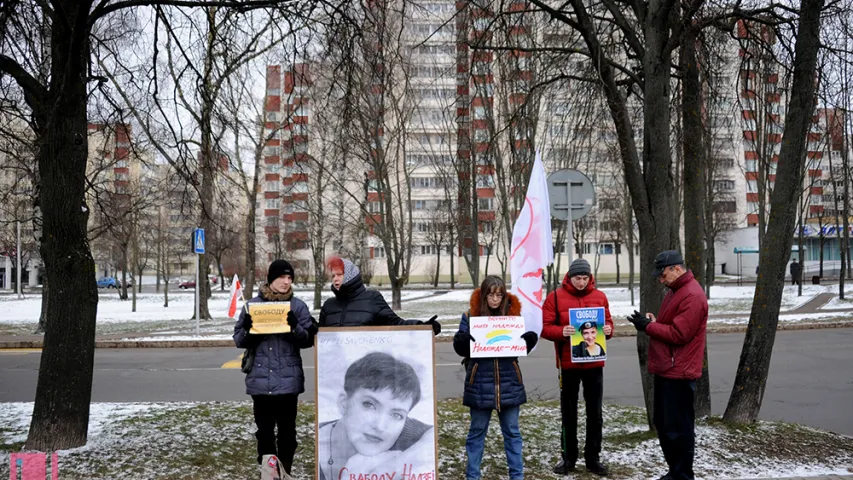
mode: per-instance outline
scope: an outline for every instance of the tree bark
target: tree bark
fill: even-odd
[[[52,23],[50,84],[47,90],[23,86],[36,120],[36,145],[41,186],[38,200],[42,215],[43,234],[40,251],[45,267],[45,281],[55,287],[47,297],[47,312],[63,316],[48,320],[50,326],[45,333],[32,420],[26,445],[26,450],[53,451],[80,446],[86,443],[92,382],[96,317],[98,295],[94,277],[95,267],[87,239],[88,208],[85,202],[85,184],[88,150],[87,133],[86,88],[89,47],[88,15],[92,1],[57,0],[54,4],[64,12],[67,21]]]
[[[693,276],[704,288],[705,280],[702,274],[706,264],[705,232],[705,180],[707,164],[703,121],[702,116],[704,99],[700,77],[700,71],[696,54],[697,32],[692,26],[686,25],[684,38],[680,47],[680,64],[683,76],[681,106],[683,161],[683,194],[685,253],[684,257],[688,268],[697,273]],[[695,410],[696,416],[700,418],[709,416],[711,412],[711,400],[707,345],[706,341],[702,374],[696,385]]]
[[[805,143],[814,109],[815,73],[820,40],[820,14],[825,0],[802,0],[799,27],[795,49],[793,80],[775,186],[771,196],[771,209],[766,234],[758,257],[762,274],[757,280],[751,315],[731,395],[723,419],[731,423],[751,423],[757,419],[762,403],[774,345],[785,278],[785,270],[792,246],[798,195],[802,187],[800,183],[805,166]]]

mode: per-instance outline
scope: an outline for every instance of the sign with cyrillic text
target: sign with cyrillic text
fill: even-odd
[[[469,318],[469,326],[470,334],[473,338],[471,348],[471,358],[504,357],[515,357],[527,355],[526,343],[521,336],[526,331],[524,318],[520,316],[477,316]]]
[[[290,302],[260,302],[256,303],[247,303],[248,311],[252,318],[252,327],[249,334],[267,334],[286,333],[291,331],[290,327],[286,322],[287,315],[290,310]]]

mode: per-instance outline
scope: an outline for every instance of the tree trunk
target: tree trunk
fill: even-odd
[[[48,300],[49,292],[49,288],[47,279],[47,275],[44,275],[42,283],[42,291],[41,310],[38,325],[35,333],[44,333],[46,329],[48,314],[48,308],[49,304]]]
[[[401,309],[401,291],[402,283],[396,276],[389,272],[389,281],[391,286],[392,294],[392,309],[397,310]]]
[[[127,287],[127,269],[129,264],[128,259],[128,247],[127,243],[122,243],[122,259],[123,263],[122,274],[122,278],[120,292],[120,296],[119,294],[121,300],[128,300]]]
[[[771,208],[767,231],[758,256],[762,274],[758,279],[750,318],[730,399],[723,418],[729,423],[752,423],[757,419],[762,403],[774,345],[784,284],[785,270],[793,241],[792,231],[795,225],[798,194],[802,187],[800,182],[805,166],[805,143],[815,105],[814,99],[816,62],[820,45],[820,13],[825,0],[802,0],[799,27],[795,49],[793,80],[777,171],[776,184],[771,196]]]
[[[437,246],[437,255],[436,268],[434,280],[434,285],[433,283],[434,289],[438,287],[440,271],[440,262],[441,241]]]
[[[631,205],[627,205],[625,210],[626,218],[626,243],[628,251],[628,266],[629,270],[628,275],[628,287],[630,294],[631,305],[634,306],[635,302],[634,285],[635,279],[635,260],[634,256],[635,249],[633,225],[633,209]],[[626,195],[627,201],[630,201],[628,196]]]
[[[688,24],[680,49],[680,63],[683,75],[682,86],[681,107],[683,159],[683,207],[684,211],[685,261],[688,268],[697,273],[693,276],[704,287],[705,279],[702,273],[705,268],[706,259],[705,236],[705,209],[706,185],[705,179],[707,164],[702,116],[704,100],[696,54],[697,31]],[[709,416],[711,412],[711,400],[707,345],[706,341],[702,374],[696,385],[695,414],[700,418]]]
[[[53,22],[51,42],[52,54],[50,87],[39,105],[32,105],[36,119],[36,158],[38,162],[41,186],[38,200],[42,216],[43,234],[40,251],[45,267],[45,280],[48,285],[61,286],[46,296],[50,326],[45,332],[32,419],[25,449],[47,452],[86,445],[94,359],[94,347],[98,293],[94,278],[95,266],[87,238],[88,207],[85,203],[85,184],[88,150],[87,134],[86,85],[88,58],[88,28],[77,27],[78,31],[69,31],[70,26],[85,25],[92,1],[79,2],[61,1],[56,7],[64,9],[68,22]]]
[[[136,229],[132,224],[132,239],[131,237],[132,245],[132,265],[135,266],[138,264],[138,245],[136,235]],[[131,285],[132,307],[132,312],[135,313],[137,304],[137,288],[141,281],[141,273],[139,277],[135,279],[135,285]]]
[[[616,268],[616,283],[618,286],[621,282],[620,269],[620,259],[619,259],[621,252],[621,244],[617,242],[615,246],[615,250],[616,256],[615,254]]]

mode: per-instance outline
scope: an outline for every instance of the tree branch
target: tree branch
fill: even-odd
[[[28,72],[15,60],[3,54],[0,54],[0,71],[4,72],[12,77],[24,91],[26,101],[28,105],[36,111],[41,112],[48,92],[46,88]]]

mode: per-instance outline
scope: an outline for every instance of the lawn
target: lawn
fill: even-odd
[[[59,453],[60,479],[105,479],[132,478],[145,480],[194,479],[256,479],[254,426],[252,422],[251,404],[247,402],[93,404],[88,446]],[[744,478],[847,473],[853,462],[853,438],[789,424],[762,422],[748,427],[732,428],[713,418],[697,426],[698,444],[696,462],[697,476],[703,478]],[[663,459],[654,436],[646,430],[644,411],[634,407],[605,405],[604,440],[602,459],[611,467],[613,479],[656,478],[664,473]],[[558,479],[550,470],[558,458],[559,406],[554,401],[535,401],[523,406],[520,422],[524,439],[525,472],[528,479]],[[462,479],[465,465],[464,443],[468,424],[468,413],[458,400],[445,400],[438,405],[440,465],[438,479]],[[20,450],[25,440],[32,403],[0,403],[0,477],[8,470],[8,453]],[[314,452],[313,404],[300,404],[296,478],[313,478]],[[505,458],[496,417],[488,437],[482,470],[484,479],[506,478]],[[586,473],[576,473],[573,478],[584,480],[596,478]]]

